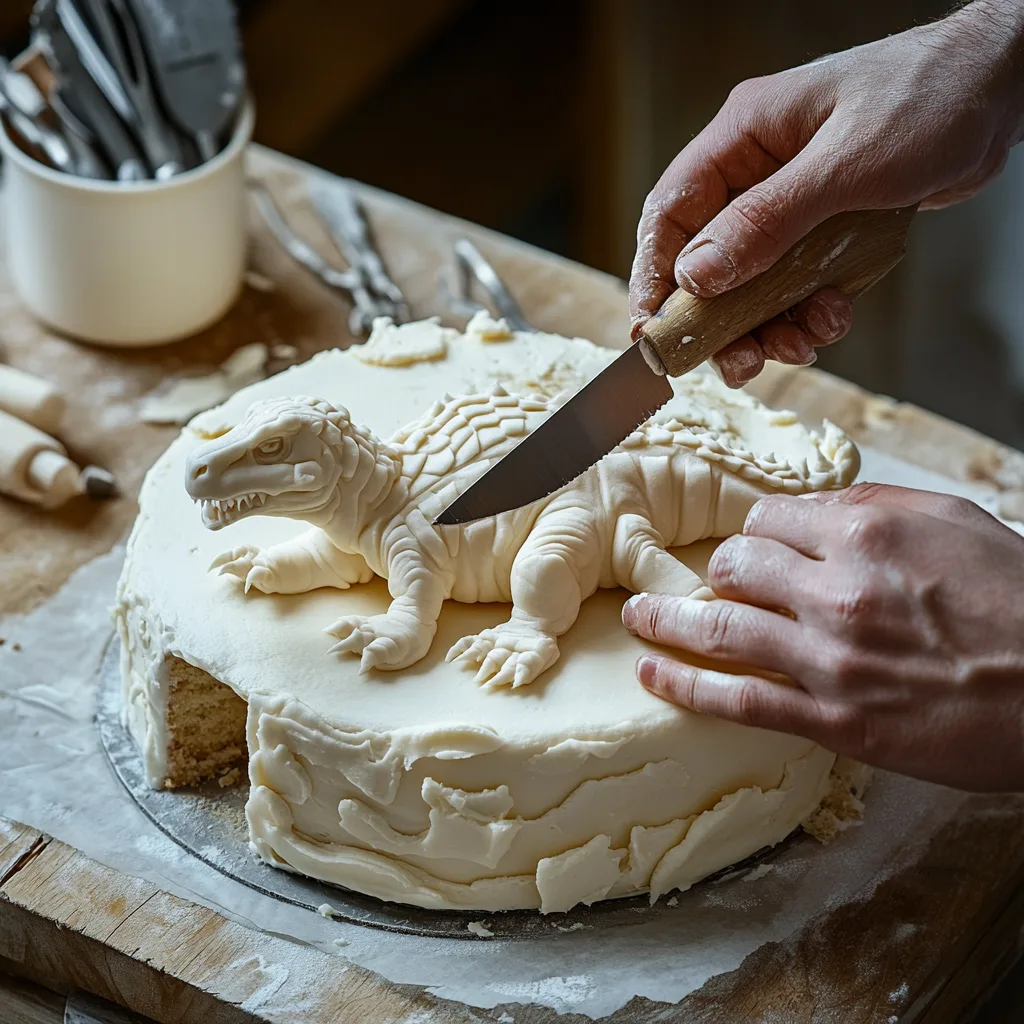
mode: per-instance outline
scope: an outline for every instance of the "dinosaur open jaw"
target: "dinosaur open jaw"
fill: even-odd
[[[220,529],[237,521],[253,511],[261,509],[266,503],[268,495],[260,491],[222,500],[208,499],[199,499],[203,523],[208,529],[215,530]]]

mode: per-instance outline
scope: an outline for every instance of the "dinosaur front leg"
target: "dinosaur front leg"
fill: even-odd
[[[251,545],[244,545],[222,554],[211,564],[210,569],[218,569],[221,575],[232,575],[244,581],[246,593],[252,587],[264,593],[292,594],[303,593],[323,587],[345,589],[354,584],[367,582],[375,575],[361,556],[342,551],[336,547],[322,529],[314,527],[289,540],[264,549]]]
[[[513,562],[511,573],[512,615],[506,623],[458,641],[449,651],[446,660],[468,666],[479,666],[474,681],[493,687],[527,685],[554,664],[560,656],[556,637],[566,632],[576,620],[583,597],[590,595],[582,592],[580,579],[584,569],[592,562],[594,539],[589,521],[581,522],[578,509],[540,518]]]
[[[418,661],[427,653],[433,638],[441,608],[450,591],[451,581],[435,568],[429,567],[425,558],[414,549],[402,549],[389,564],[389,589],[393,599],[386,613],[372,616],[346,616],[331,625],[326,631],[340,640],[331,648],[330,653],[361,655],[360,672],[366,672],[373,668],[392,670],[404,668]]]
[[[667,551],[662,537],[649,521],[638,515],[628,513],[617,520],[613,542],[612,565],[614,577],[620,585],[636,593],[653,593],[692,597],[705,600],[715,596],[698,575]]]

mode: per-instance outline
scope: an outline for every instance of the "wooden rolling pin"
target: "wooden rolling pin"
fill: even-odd
[[[65,398],[56,386],[47,381],[9,366],[0,364],[0,492],[47,509],[56,509],[78,494],[85,493],[97,498],[111,497],[115,491],[114,478],[105,470],[92,466],[80,470],[62,445],[51,435],[57,432],[65,409]]]
[[[57,433],[67,404],[63,395],[53,383],[8,365],[0,364],[0,410],[9,414],[49,434]]]
[[[892,210],[857,211],[838,214],[820,224],[763,273],[715,298],[703,299],[679,289],[668,298],[658,313],[645,324],[640,340],[645,358],[656,372],[677,377],[693,369],[726,346],[826,286],[835,286],[851,297],[861,294],[893,268],[904,254],[908,229],[916,207],[908,207]]]
[[[79,468],[68,456],[66,451],[58,441],[29,424],[4,412],[0,412],[0,492],[48,509],[58,508],[72,497],[83,492],[85,488]]]

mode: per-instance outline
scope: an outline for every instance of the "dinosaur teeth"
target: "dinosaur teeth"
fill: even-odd
[[[240,515],[253,508],[265,505],[268,495],[264,493],[253,492],[236,498],[224,499],[200,499],[199,503],[203,514],[213,522],[219,523],[232,517],[232,514]]]

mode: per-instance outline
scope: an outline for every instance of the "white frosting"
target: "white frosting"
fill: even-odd
[[[365,344],[353,348],[349,351],[361,361],[375,366],[408,366],[416,363],[442,359],[446,355],[448,342],[458,337],[458,331],[441,327],[439,318],[435,318],[397,325],[389,317],[379,317],[374,320],[371,333]]]
[[[501,342],[515,339],[515,334],[509,327],[507,321],[503,318],[493,319],[486,310],[479,310],[470,320],[466,328],[466,335],[482,342]]]
[[[585,601],[577,621],[560,639],[561,659],[531,686],[514,691],[485,689],[443,655],[462,637],[480,635],[509,617],[502,605],[445,603],[425,656],[400,671],[360,673],[358,660],[328,655],[324,626],[340,617],[378,615],[389,606],[387,587],[355,564],[332,571],[329,587],[287,595],[245,594],[237,581],[207,572],[228,541],[256,566],[252,553],[288,543],[295,559],[310,551],[307,525],[254,514],[220,534],[206,531],[182,484],[189,453],[239,422],[254,399],[312,393],[346,409],[378,437],[390,437],[418,417],[443,393],[480,394],[495,380],[549,397],[594,375],[615,355],[580,340],[521,334],[495,345],[469,333],[445,341],[446,355],[409,366],[381,365],[334,351],[256,385],[193,421],[146,477],[119,595],[126,719],[143,752],[150,784],[161,785],[166,768],[164,655],[171,653],[209,672],[247,699],[251,787],[247,815],[253,849],[268,862],[380,897],[430,907],[565,909],[575,904],[650,889],[654,895],[692,882],[782,838],[816,807],[827,789],[833,756],[803,739],[741,727],[685,712],[650,695],[635,682],[634,663],[649,645],[625,632],[619,619],[623,592],[602,589]],[[739,497],[723,528],[738,529],[748,503],[781,480],[784,487],[848,482],[856,468],[851,446],[833,429],[824,441],[700,371],[673,383],[678,396],[659,414],[642,444],[673,444],[686,432],[692,464],[683,501],[653,486],[649,500],[670,503],[680,518],[704,516],[696,535],[704,535],[713,474]],[[698,572],[711,549],[706,543],[682,553]]]

